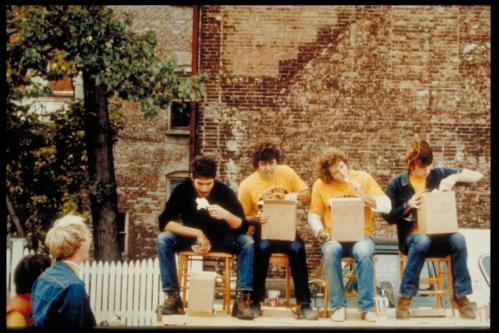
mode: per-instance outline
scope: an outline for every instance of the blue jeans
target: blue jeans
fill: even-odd
[[[211,251],[217,251],[237,254],[237,290],[253,291],[253,271],[254,249],[254,241],[252,237],[246,234],[236,235],[228,233],[215,243],[212,242],[212,247]],[[162,288],[163,292],[172,291],[179,291],[175,258],[175,252],[190,249],[190,246],[195,243],[195,238],[183,237],[168,231],[158,234],[156,246],[158,255]]]
[[[305,246],[302,240],[297,236],[294,241],[263,240],[259,240],[256,244],[255,248],[254,291],[252,298],[253,303],[262,302],[265,298],[265,283],[267,275],[270,257],[273,252],[286,253],[288,257],[294,284],[295,296],[297,304],[311,304],[311,295],[308,283],[308,270],[306,260]]]
[[[374,241],[370,238],[365,239],[354,243],[342,243],[332,240],[325,242],[321,247],[324,263],[324,268],[327,277],[329,290],[329,307],[333,310],[340,307],[346,307],[347,303],[346,301],[343,280],[341,258],[353,256],[355,260],[358,292],[358,308],[363,312],[372,311],[374,307],[374,263],[373,258],[375,246]]]
[[[402,249],[402,252],[407,255],[407,264],[403,273],[400,289],[400,295],[414,297],[419,289],[419,282],[420,276],[426,257],[441,257],[451,255],[454,295],[459,298],[472,293],[472,288],[470,275],[467,266],[467,251],[465,237],[459,233],[455,233],[448,235],[430,237],[423,234],[416,233],[409,236],[406,240]]]

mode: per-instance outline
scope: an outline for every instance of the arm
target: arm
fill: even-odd
[[[391,202],[391,209],[389,213],[382,214],[382,217],[390,224],[395,224],[403,218],[403,216],[408,215],[409,211],[406,204],[400,200],[399,195],[399,191],[397,181],[396,179],[392,179],[389,183],[386,189],[385,193]]]
[[[60,308],[56,311],[60,326],[65,327],[87,327],[92,324],[86,321],[89,316],[88,309],[90,309],[88,296],[85,291],[83,283],[72,283],[61,293]]]
[[[166,225],[164,231],[169,231],[177,235],[188,237],[196,238],[196,241],[200,246],[203,250],[207,248],[206,253],[211,248],[211,244],[208,239],[204,234],[202,230],[190,227],[185,226],[178,222],[174,221],[169,221]]]
[[[215,205],[209,205],[208,207],[208,211],[211,217],[218,219],[224,220],[229,225],[231,229],[236,229],[242,226],[243,219],[233,214],[229,211],[218,205],[214,204]]]
[[[458,173],[452,174],[441,180],[439,187],[439,190],[451,190],[457,182],[468,183],[472,183],[477,182],[483,178],[483,174],[478,171],[474,171],[467,169],[462,169],[462,171]]]

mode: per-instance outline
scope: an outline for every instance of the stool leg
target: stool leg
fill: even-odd
[[[229,315],[230,313],[230,271],[231,267],[230,258],[225,258],[225,275],[224,296],[224,308]]]
[[[329,295],[328,284],[327,280],[328,279],[324,280],[324,284],[323,293],[324,291],[323,300],[323,305],[324,309],[323,314],[324,317],[328,317],[328,305]]]
[[[285,294],[286,302],[285,304],[288,308],[290,305],[290,290],[291,286],[290,275],[290,268],[289,264],[286,264],[286,285]]]
[[[446,261],[447,267],[447,283],[449,299],[450,304],[452,311],[452,316],[456,315],[455,314],[454,309],[455,311],[455,306],[453,300],[453,284],[452,265],[451,260],[449,257]]]
[[[444,290],[442,285],[443,279],[441,269],[441,261],[439,260],[437,260],[437,285],[438,291]],[[441,294],[438,293],[435,296],[435,300],[437,310],[438,309],[442,308],[442,298]]]
[[[183,307],[186,307],[187,302],[186,299],[187,282],[188,266],[188,257],[180,254],[179,259],[179,269],[180,275],[179,273],[178,281],[180,285],[179,288],[181,292],[182,296],[182,299]]]

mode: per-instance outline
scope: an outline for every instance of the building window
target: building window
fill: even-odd
[[[189,135],[189,130],[190,120],[192,108],[192,103],[190,102],[173,101],[170,107],[169,112],[169,119],[168,134],[179,135]]]
[[[128,213],[126,212],[118,212],[117,220],[118,232],[118,247],[121,254],[122,258],[126,258],[127,257],[128,249]]]
[[[177,171],[167,174],[166,177],[167,181],[167,185],[166,200],[168,200],[175,187],[179,185],[188,175],[188,171],[180,170],[182,171]]]

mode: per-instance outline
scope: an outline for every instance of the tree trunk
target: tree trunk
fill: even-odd
[[[121,260],[121,254],[118,248],[117,225],[116,221],[117,215],[117,190],[114,169],[113,150],[113,141],[111,135],[108,108],[108,101],[105,89],[96,85],[94,80],[90,78],[88,74],[83,74],[85,114],[85,136],[88,158],[88,171],[91,184],[96,185],[91,189],[90,200],[91,204],[94,242],[94,258],[98,260]]]
[[[7,193],[6,196],[6,203],[8,212],[16,228],[19,237],[24,238],[25,238],[25,232],[15,211],[15,209],[10,199],[9,193]]]

